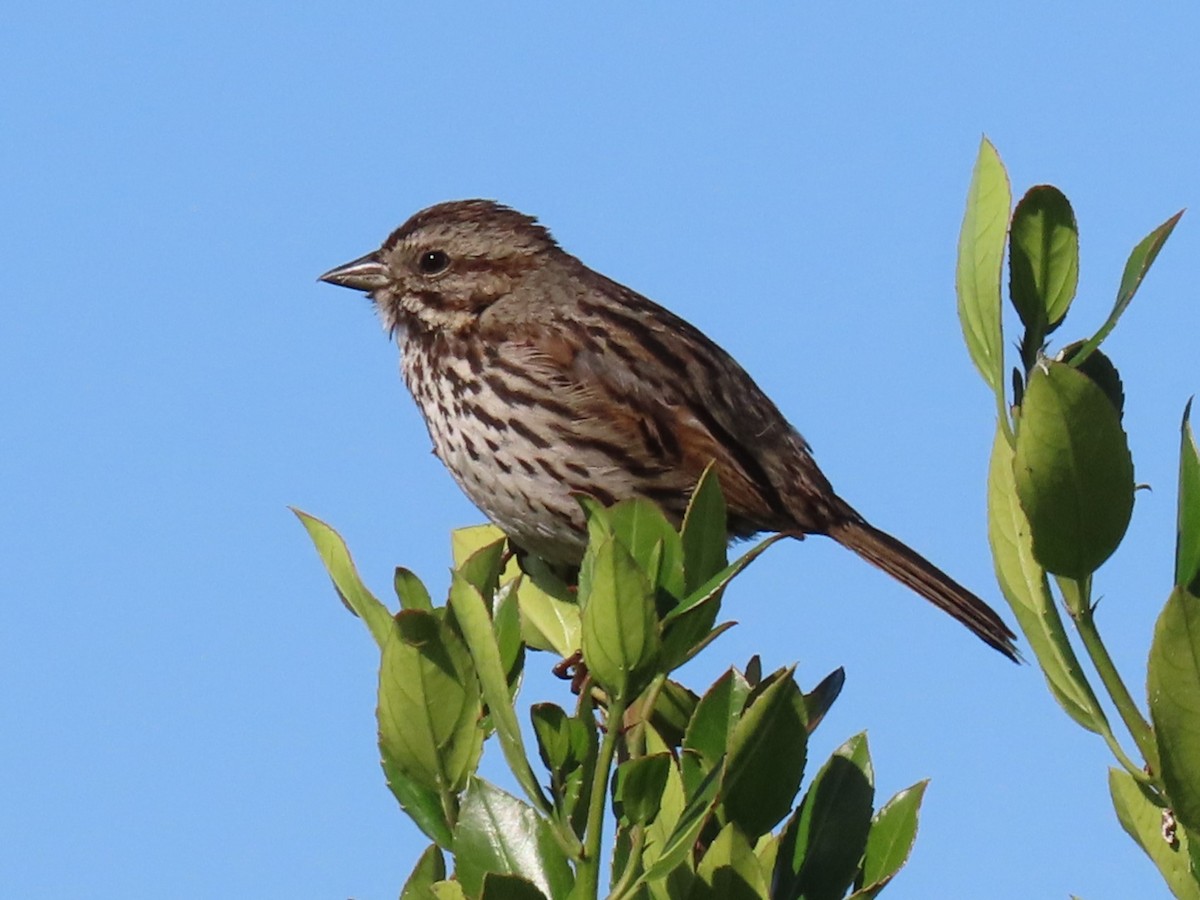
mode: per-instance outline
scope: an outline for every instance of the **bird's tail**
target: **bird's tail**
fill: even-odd
[[[1014,661],[1020,661],[1014,645],[1015,635],[989,605],[959,584],[911,548],[854,514],[828,527],[826,533],[835,540],[906,585],[963,624],[984,642]]]

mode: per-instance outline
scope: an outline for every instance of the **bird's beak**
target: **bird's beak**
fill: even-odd
[[[381,259],[379,252],[375,251],[351,262],[338,266],[318,277],[320,281],[357,290],[368,292],[384,287],[388,282],[388,271]]]

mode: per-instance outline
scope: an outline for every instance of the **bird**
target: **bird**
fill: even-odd
[[[424,419],[434,451],[470,500],[521,550],[561,566],[579,565],[586,543],[585,519],[575,495],[586,494],[605,504],[637,496],[657,503],[672,522],[680,523],[700,474],[712,463],[725,497],[730,540],[771,532],[828,536],[933,603],[1007,658],[1018,660],[1014,634],[990,606],[911,548],[870,523],[837,494],[815,461],[808,443],[735,359],[687,321],[567,253],[538,219],[489,199],[442,202],[415,213],[375,250],[319,276],[323,282],[365,292],[400,351],[402,376]]]

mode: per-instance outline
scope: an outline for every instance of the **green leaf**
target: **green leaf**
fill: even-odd
[[[1171,844],[1163,837],[1163,827],[1165,807],[1130,775],[1121,769],[1109,768],[1109,787],[1118,819],[1125,830],[1157,866],[1175,897],[1181,900],[1200,900],[1200,889],[1189,868],[1188,837],[1183,829],[1176,829],[1176,843]]]
[[[454,844],[457,876],[468,896],[478,896],[482,890],[484,877],[489,873],[516,875],[531,881],[548,899],[566,898],[572,888],[573,876],[565,855],[554,839],[549,823],[540,817],[530,806],[482,779],[472,778],[468,784],[462,803]]]
[[[702,585],[690,593],[687,598],[664,617],[664,624],[672,623],[691,612],[701,605],[713,602],[728,583],[772,545],[788,536],[784,534],[774,534],[761,541],[745,553],[737,560],[706,580]]]
[[[436,882],[431,888],[431,892],[434,900],[466,900],[466,896],[461,885],[458,881],[450,880]]]
[[[684,733],[699,701],[697,696],[678,682],[666,680],[659,692],[651,718],[654,728],[667,739],[672,746],[678,746],[682,742]]]
[[[454,569],[461,568],[465,561],[476,554],[479,550],[505,540],[505,536],[501,530],[492,524],[483,524],[455,529],[451,534],[451,545]]]
[[[434,608],[430,595],[424,585],[415,573],[404,567],[397,567],[394,573],[393,586],[402,609],[418,610],[432,612]]]
[[[621,825],[647,825],[658,815],[672,762],[671,754],[663,752],[627,760],[617,767],[614,794],[614,806]]]
[[[581,614],[579,605],[572,599],[567,598],[565,591],[560,595],[549,592],[542,586],[548,580],[532,576],[519,580],[517,587],[517,600],[521,614],[523,638],[531,648],[539,650],[551,650],[564,658],[568,657],[581,647]],[[526,563],[536,569],[545,569],[540,563],[532,559]]]
[[[870,827],[873,796],[873,772],[864,733],[852,738],[836,751],[813,780],[798,811],[786,827],[777,858],[775,874],[776,896],[793,900],[802,896],[807,900],[838,900],[852,884],[865,850]]]
[[[1079,264],[1078,229],[1073,211],[1065,195],[1054,186],[1042,185],[1031,188],[1017,205],[1012,218],[1010,244],[1010,297],[1031,338],[1034,352],[1040,348],[1043,340],[1064,318],[1077,289]]]
[[[610,695],[631,699],[639,693],[657,657],[660,645],[657,619],[651,586],[625,547],[613,537],[605,537],[598,542],[590,543],[581,568],[579,594],[582,616],[582,651],[590,674]]]
[[[684,561],[686,592],[690,594],[727,566],[728,532],[726,526],[726,508],[714,464],[710,463],[704,470],[690,499],[684,518],[681,533]]]
[[[729,742],[729,753],[722,793],[721,809],[723,820],[734,822],[751,840],[768,831],[788,814],[801,783],[806,759],[807,727],[803,696],[793,677],[793,669],[754,698],[735,724]]]
[[[525,645],[522,639],[522,629],[520,612],[515,591],[509,585],[501,588],[494,606],[493,624],[501,661],[511,702],[515,697],[520,681],[524,666]]]
[[[400,900],[427,900],[434,883],[446,879],[446,869],[444,859],[437,843],[428,847],[418,860],[400,894]]]
[[[1100,733],[1104,716],[1068,639],[1044,571],[1034,558],[1030,526],[1017,497],[1013,466],[1013,452],[1003,434],[998,430],[994,441],[988,476],[988,535],[999,585],[1036,657],[1052,694],[1069,716],[1086,729]]]
[[[647,871],[653,868],[666,849],[675,849],[673,839],[686,805],[687,800],[678,764],[672,760],[668,770],[666,783],[660,796],[660,807],[655,818],[645,830],[645,845],[642,862]],[[669,748],[651,727],[647,732],[647,750],[652,753],[669,752]],[[684,847],[680,859],[687,859],[687,848]],[[651,884],[652,893],[659,894],[657,886]],[[667,865],[663,873],[671,870]]]
[[[455,574],[473,586],[484,600],[489,614],[494,595],[499,587],[505,543],[502,537],[478,547],[464,558],[456,548],[455,555]],[[463,531],[476,531],[481,529],[460,529],[456,535]]]
[[[381,766],[384,772],[387,784],[403,811],[407,814],[426,836],[448,851],[452,849],[453,837],[442,802],[442,796],[436,791],[423,786],[404,772],[387,747],[381,747]]]
[[[1136,293],[1141,283],[1158,254],[1183,214],[1181,210],[1153,231],[1136,246],[1127,260],[1114,306],[1108,318],[1097,332],[1073,358],[1072,365],[1080,366],[1111,332]]]
[[[454,611],[479,679],[479,687],[498,735],[502,751],[515,777],[530,798],[545,811],[550,808],[529,766],[516,714],[510,699],[505,668],[487,607],[477,586],[467,579],[472,571],[479,580],[486,583],[489,579],[488,558],[497,559],[493,546],[489,545],[468,558],[452,574],[449,605]]]
[[[551,772],[566,772],[581,766],[593,751],[594,729],[578,717],[571,717],[560,707],[551,703],[538,703],[531,708],[531,718],[542,761]]]
[[[1099,350],[1092,352],[1085,362],[1077,366],[1073,364],[1074,356],[1083,347],[1083,342],[1075,342],[1065,346],[1056,357],[1056,360],[1067,363],[1085,375],[1104,392],[1118,413],[1118,418],[1122,418],[1125,400],[1122,380],[1117,369],[1108,356]]]
[[[379,676],[378,724],[381,750],[404,774],[431,790],[454,793],[462,789],[477,764],[482,747],[482,734],[477,725],[482,714],[479,689],[468,652],[458,637],[433,614],[414,610],[398,613],[389,641],[384,644]]]
[[[1134,488],[1132,460],[1117,411],[1102,390],[1083,374],[1062,363],[1041,361],[1030,376],[1019,420],[1014,467],[1017,492],[1031,527],[1035,559],[1049,572],[1081,580],[1095,571],[1119,545],[1132,514]]]
[[[737,723],[741,716],[750,692],[750,684],[732,667],[718,679],[701,698],[688,724],[683,741],[683,747],[696,751],[710,768],[720,763],[728,751],[731,736]]]
[[[840,667],[824,678],[814,690],[804,695],[808,734],[812,734],[841,692],[845,679],[844,669]]]
[[[881,808],[872,821],[856,892],[852,895],[851,900],[867,900],[876,896],[908,860],[916,837],[919,811],[928,780],[924,780],[898,793]]]
[[[382,649],[392,630],[390,612],[364,585],[357,572],[344,541],[332,528],[322,521],[297,509],[291,509],[305,527],[344,605],[364,621],[378,646]]]
[[[696,870],[699,878],[691,897],[697,900],[755,900],[768,896],[767,880],[758,858],[745,836],[731,823],[724,827],[706,851]]]
[[[1200,598],[1177,586],[1172,592],[1156,624],[1148,665],[1148,687],[1150,711],[1159,750],[1161,776],[1173,809],[1180,823],[1194,833],[1200,834]]]
[[[676,600],[684,595],[684,551],[680,536],[667,520],[658,506],[645,499],[635,498],[619,502],[608,510],[610,523],[614,534],[643,571],[655,577],[654,586],[661,588]]]
[[[656,847],[657,858],[647,866],[644,877],[648,881],[664,877],[687,858],[715,806],[724,771],[724,767],[717,767],[707,774],[691,795],[666,839]],[[668,800],[668,795],[673,789],[673,779],[669,777],[659,818],[662,819]]]
[[[516,875],[491,873],[485,875],[481,900],[547,900],[546,895],[541,891],[529,880]]]
[[[1200,455],[1190,423],[1191,399],[1185,408],[1181,430],[1181,441],[1175,577],[1175,586],[1188,589],[1193,595],[1200,596]]]
[[[1001,270],[1012,200],[1007,174],[995,148],[985,137],[981,142],[968,193],[967,204],[959,240],[956,280],[959,319],[971,358],[987,384],[998,396],[1003,390],[1003,353],[1001,323]]]

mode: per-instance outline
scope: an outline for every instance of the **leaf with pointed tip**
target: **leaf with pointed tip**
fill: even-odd
[[[730,740],[736,725],[742,715],[751,687],[737,670],[731,668],[718,678],[701,698],[688,724],[682,746],[697,752],[710,768],[719,764],[728,752]]]
[[[377,645],[382,649],[391,632],[391,613],[364,585],[357,572],[345,543],[337,532],[324,522],[293,507],[292,512],[298,517],[308,533],[344,605],[364,621]]]
[[[624,546],[613,535],[589,544],[580,573],[579,596],[582,609],[582,651],[590,674],[598,684],[613,696],[631,700],[640,692],[658,656],[661,645],[652,589],[645,576]]]
[[[426,900],[430,896],[429,892],[435,882],[441,881],[446,878],[445,862],[441,852],[436,844],[431,844],[418,860],[413,870],[401,891],[400,900]]]
[[[1121,316],[1132,300],[1158,254],[1183,214],[1181,210],[1149,234],[1132,250],[1124,269],[1116,300],[1108,318],[1097,332],[1074,357],[1072,365],[1078,366],[1084,362],[1093,350],[1097,348],[1113,329]]]
[[[402,609],[412,609],[432,612],[434,608],[430,595],[424,585],[415,573],[405,567],[397,567],[394,572],[393,587]]]
[[[873,818],[856,890],[849,900],[867,900],[874,897],[887,885],[909,858],[916,836],[919,811],[928,780],[924,780],[899,792],[886,803]]]
[[[849,740],[832,755],[811,783],[800,807],[785,828],[776,863],[773,896],[794,900],[802,896],[808,900],[839,900],[854,881],[868,840],[874,791],[873,774],[865,734],[859,734]]]
[[[1186,589],[1193,595],[1200,596],[1200,456],[1190,422],[1191,400],[1189,400],[1184,412],[1181,428],[1181,438],[1175,579],[1175,586]]]
[[[491,566],[498,558],[490,545],[478,551],[453,572],[449,603],[458,621],[478,678],[478,684],[499,738],[502,751],[514,775],[531,800],[546,812],[550,807],[529,765],[515,711],[509,698],[507,676],[494,629],[484,599],[477,586],[467,579],[473,569],[476,578],[485,583],[490,580]]]
[[[687,594],[693,592],[727,565],[728,532],[726,525],[726,508],[714,464],[710,463],[703,472],[689,501],[681,531]]]
[[[684,550],[680,536],[669,523],[658,506],[641,497],[622,501],[609,509],[609,518],[613,532],[642,570],[655,579],[654,586],[664,589],[673,599],[684,596]]]
[[[502,537],[480,545],[464,557],[456,552],[455,563],[455,574],[474,586],[486,602],[489,614],[493,597],[499,585],[503,564],[505,542]]]
[[[729,582],[748,566],[772,545],[789,536],[781,533],[772,535],[762,540],[736,560],[708,579],[699,587],[690,593],[687,598],[664,617],[664,624],[671,623],[689,613],[701,605],[712,602]]]
[[[804,695],[804,704],[806,712],[807,727],[810,736],[840,694],[845,680],[844,668],[839,667],[823,679],[813,691]]]
[[[1003,352],[1001,326],[1001,273],[1012,200],[1007,173],[993,145],[984,137],[981,142],[968,193],[967,205],[960,234],[956,275],[956,289],[960,324],[972,360],[990,388],[997,393],[1003,390]]]
[[[786,677],[780,678],[751,700],[734,725],[729,740],[729,748],[720,811],[723,821],[734,822],[749,838],[756,839],[784,818],[790,810],[803,776],[807,746],[807,727],[803,696],[793,677],[793,669],[788,669]]]

